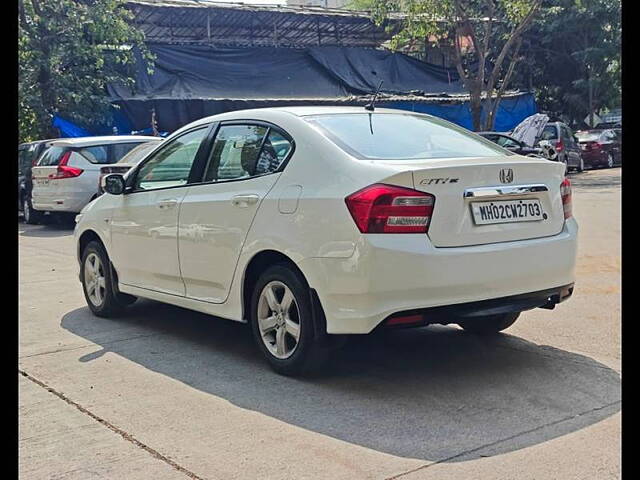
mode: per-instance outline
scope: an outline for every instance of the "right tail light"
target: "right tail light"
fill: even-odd
[[[565,178],[560,186],[560,190],[562,201],[565,219],[572,217],[572,193],[571,184],[568,178]]]

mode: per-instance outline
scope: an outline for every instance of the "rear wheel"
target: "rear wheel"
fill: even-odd
[[[258,279],[251,298],[251,325],[255,341],[271,367],[277,372],[284,375],[296,375],[311,372],[321,366],[328,358],[328,349],[324,348],[315,340],[313,318],[310,301],[309,288],[300,273],[284,264],[269,267]]]
[[[24,222],[27,224],[35,224],[39,223],[42,217],[42,213],[33,209],[30,198],[26,197],[23,201],[23,212]]]
[[[497,334],[499,332],[508,328],[515,323],[519,316],[520,312],[515,313],[501,314],[475,318],[459,322],[457,323],[465,330],[476,334],[485,335]]]
[[[98,241],[91,241],[85,248],[82,255],[82,260],[80,272],[84,295],[87,303],[92,312],[96,315],[102,317],[111,317],[121,313],[125,306],[129,305],[135,301],[136,297],[119,293],[113,288],[112,273],[108,256],[103,246]]]
[[[580,158],[577,169],[577,172],[580,173],[584,171],[584,162],[582,158]]]

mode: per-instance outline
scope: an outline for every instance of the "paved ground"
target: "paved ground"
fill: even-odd
[[[620,168],[574,174],[574,213],[582,227],[575,297],[553,310],[530,311],[503,336],[483,341],[450,326],[397,332],[391,337],[362,337],[336,359],[321,378],[302,380],[276,376],[261,361],[245,326],[148,301],[139,301],[124,318],[109,320],[92,317],[85,305],[77,277],[72,232],[59,226],[20,226],[20,443],[19,466],[21,479],[164,478],[239,479],[544,479],[620,478]]]

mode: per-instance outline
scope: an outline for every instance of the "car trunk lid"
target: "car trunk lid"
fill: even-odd
[[[564,215],[559,186],[564,179],[564,165],[543,159],[513,155],[506,155],[502,157],[480,158],[436,159],[421,161],[393,162],[393,168],[399,173],[402,168],[410,168],[413,186],[404,181],[405,185],[435,195],[435,203],[428,231],[429,238],[435,247],[460,247],[537,238],[558,234],[564,226]],[[396,174],[389,178],[399,179],[408,177]]]

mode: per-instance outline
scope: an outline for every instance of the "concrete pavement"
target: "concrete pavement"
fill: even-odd
[[[574,213],[581,225],[579,261],[575,297],[553,310],[528,311],[506,334],[487,341],[450,327],[433,327],[355,339],[318,378],[294,379],[274,375],[260,358],[246,326],[150,301],[137,301],[121,319],[109,320],[93,317],[85,305],[77,275],[72,232],[60,227],[19,225],[20,239],[20,476],[25,479],[58,478],[346,479],[551,478],[620,478],[620,168],[574,174]]]

